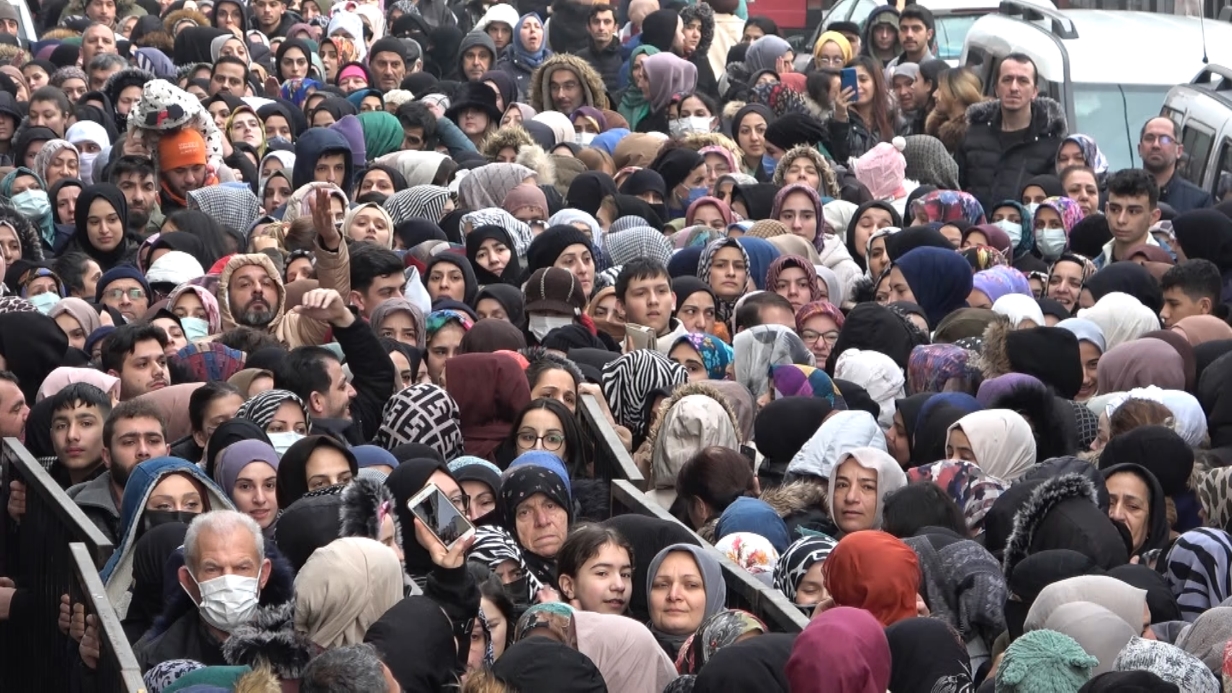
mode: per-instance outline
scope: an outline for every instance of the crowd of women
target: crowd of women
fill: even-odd
[[[967,134],[1002,117],[1026,81],[987,101],[978,74],[931,58],[932,16],[920,8],[878,8],[861,27],[840,21],[800,52],[740,3],[514,6],[428,1],[382,3],[79,0],[40,7],[40,40],[20,42],[0,6],[0,150],[11,165],[0,179],[0,434],[18,438],[116,547],[100,576],[151,691],[370,691],[373,674],[392,691],[783,691],[787,692],[1150,691],[1220,692],[1232,662],[1232,346],[1232,205],[1179,207],[1175,138],[1158,118],[1142,127],[1143,170],[1111,171],[1093,138],[1065,132],[1047,98],[1026,99],[1040,129],[979,135],[1002,149],[999,169]],[[64,594],[57,624],[72,641],[62,670],[84,691],[100,676],[100,622]],[[799,610],[802,632],[778,632],[727,592],[739,570]],[[613,512],[611,449],[625,448],[661,516]],[[434,486],[475,528],[456,542],[437,538],[412,511],[413,499]],[[17,571],[0,581],[0,626],[18,637],[45,597]],[[18,541],[28,490],[19,478],[3,492]],[[215,541],[251,529],[251,543]]]

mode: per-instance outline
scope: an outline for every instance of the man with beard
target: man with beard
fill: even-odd
[[[101,354],[102,368],[107,374],[120,379],[120,400],[125,401],[165,387],[170,384],[166,353],[168,338],[162,328],[145,322],[120,325],[104,342]]]
[[[166,421],[158,407],[149,401],[136,399],[120,403],[109,414],[102,430],[102,461],[107,470],[94,479],[71,487],[67,493],[84,513],[113,543],[117,542],[121,518],[120,508],[126,483],[133,469],[139,464],[147,460],[168,455],[170,449],[166,437]]]
[[[288,313],[284,311],[286,292],[281,276],[269,256],[261,253],[231,255],[221,273],[217,292],[223,332],[239,325],[268,332],[288,348],[325,343],[330,328],[329,311],[314,310],[305,303]],[[322,287],[349,286],[349,271],[339,248],[330,250],[323,246],[319,236],[313,248],[317,261],[317,275]],[[320,187],[313,198],[314,220],[317,228],[323,228],[322,224],[332,227],[332,222],[323,221],[329,216],[329,189]],[[338,292],[332,288],[324,290],[342,300]],[[330,302],[321,300],[322,307]]]
[[[127,155],[119,157],[109,170],[109,182],[117,186],[125,196],[128,206],[128,230],[144,236],[150,235],[159,231],[165,219],[159,206],[158,192],[153,161],[147,157]]]
[[[1169,117],[1157,117],[1148,121],[1142,128],[1138,150],[1145,169],[1154,177],[1159,188],[1160,201],[1172,207],[1178,214],[1195,209],[1212,206],[1211,194],[1176,174],[1177,162],[1183,154],[1183,148],[1179,140],[1175,125]]]
[[[208,164],[207,146],[204,137],[192,127],[185,127],[178,131],[160,136],[158,144],[160,175],[162,185],[161,206],[169,212],[187,208],[187,192],[218,184],[219,180]]]

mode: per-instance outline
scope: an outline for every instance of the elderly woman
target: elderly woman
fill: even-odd
[[[556,558],[568,534],[568,530],[573,521],[573,502],[570,481],[563,465],[545,456],[534,456],[534,463],[525,463],[523,458],[515,459],[503,475],[498,506],[504,528],[511,534],[522,552],[527,568],[539,583],[554,589],[557,582]]]

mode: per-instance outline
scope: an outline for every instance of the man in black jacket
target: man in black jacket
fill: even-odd
[[[617,29],[614,9],[610,4],[597,3],[591,6],[588,17],[587,28],[590,38],[588,47],[578,53],[578,57],[587,61],[601,76],[608,93],[616,93],[619,88],[619,75],[623,61],[621,44],[617,36]]]
[[[1175,123],[1167,117],[1156,117],[1148,121],[1141,130],[1138,152],[1143,162],[1143,166],[1155,179],[1160,191],[1160,201],[1172,207],[1178,214],[1212,205],[1212,199],[1210,194],[1177,174],[1177,163],[1184,150],[1178,138]]]
[[[1068,129],[1062,107],[1055,100],[1038,96],[1037,71],[1032,59],[1023,54],[1011,54],[1002,60],[997,73],[996,100],[975,104],[966,111],[969,126],[963,142],[955,153],[962,189],[973,194],[987,211],[1002,200],[1018,200],[1023,183],[1034,176],[1055,172],[1055,155]]]

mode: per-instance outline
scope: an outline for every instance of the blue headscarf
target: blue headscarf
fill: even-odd
[[[529,52],[522,46],[520,36],[520,29],[523,23],[529,16],[539,20],[542,27],[544,21],[535,13],[528,13],[520,17],[513,31],[513,37],[509,47],[512,57],[516,62],[524,65],[533,71],[550,55],[547,45],[546,27],[542,33],[544,34],[540,49],[536,52]]]
[[[765,239],[749,236],[741,236],[735,240],[744,248],[750,263],[749,271],[758,290],[765,290],[765,279],[769,268],[772,262],[779,257],[780,252],[775,246]]]
[[[997,208],[1005,206],[1011,206],[1018,210],[1021,218],[1022,231],[1020,239],[1013,249],[1013,260],[1018,260],[1033,251],[1035,246],[1033,220],[1031,212],[1019,202],[1014,200],[1004,200],[993,205],[989,214],[989,220]]]
[[[930,325],[938,325],[944,317],[954,310],[968,306],[967,299],[972,290],[973,278],[970,265],[965,258],[952,250],[926,246],[907,252],[894,263],[901,271],[915,297],[915,302],[925,311]]]

